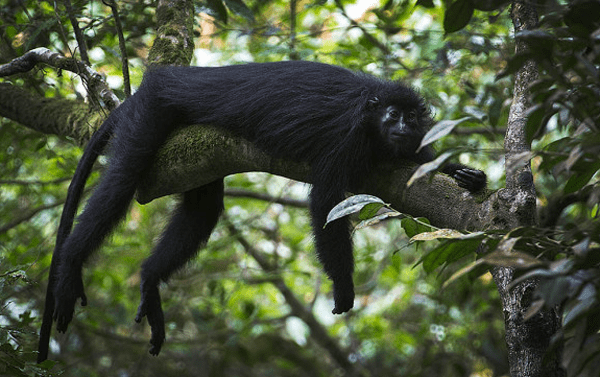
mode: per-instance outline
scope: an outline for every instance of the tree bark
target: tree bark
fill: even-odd
[[[524,319],[525,314],[534,300],[534,293],[537,287],[537,280],[526,281],[509,290],[508,287],[514,276],[514,269],[504,267],[498,267],[493,269],[492,273],[499,290],[503,306],[509,362],[511,376],[552,377],[565,376],[564,372],[560,367],[560,351],[548,352],[553,335],[561,328],[561,313],[558,309],[550,310],[541,310],[529,320]],[[503,212],[508,214],[507,221],[508,229],[536,225],[536,194],[530,162],[531,148],[526,139],[525,128],[527,121],[526,111],[529,106],[529,85],[538,78],[537,64],[533,61],[529,61],[515,74],[513,100],[510,110],[505,140],[506,188],[500,191],[498,196]],[[512,3],[511,16],[516,33],[525,30],[531,30],[537,26],[538,17],[534,5],[530,2],[519,0]],[[523,42],[517,40],[516,54],[521,54],[528,48]]]
[[[32,94],[18,86],[6,83],[0,83],[0,116],[10,119],[26,127],[45,134],[53,134],[72,138],[80,145],[84,145],[105,118],[105,114],[84,102],[57,98],[45,98]]]

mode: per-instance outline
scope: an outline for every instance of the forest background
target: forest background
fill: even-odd
[[[7,0],[0,5],[0,139],[0,375],[137,376],[481,376],[596,376],[600,367],[599,310],[600,223],[598,219],[600,152],[600,2],[594,0],[522,2],[457,0],[453,2],[388,0],[358,1],[209,0],[203,1],[71,1]],[[155,62],[212,66],[291,59],[321,61],[408,83],[421,92],[448,135],[435,135],[437,151],[488,173],[490,191],[476,202],[457,207],[456,212],[487,208],[494,221],[484,222],[467,236],[454,234],[447,239],[408,216],[400,216],[359,229],[354,233],[357,297],[355,308],[347,315],[331,315],[331,286],[314,258],[307,208],[307,184],[260,172],[227,176],[226,213],[207,247],[162,289],[168,340],[159,357],[148,355],[149,327],[133,323],[139,299],[139,267],[166,223],[177,198],[164,196],[146,205],[133,204],[127,219],[84,271],[89,305],[76,311],[76,318],[66,334],[52,337],[50,361],[35,365],[37,336],[54,239],[67,188],[86,140],[114,105],[110,98],[124,100],[140,83],[146,66]],[[46,57],[15,74],[16,59],[39,46],[61,55]],[[503,202],[517,203],[519,187],[535,198],[524,202],[521,211],[502,211]],[[102,76],[86,76],[60,57],[74,57]],[[519,115],[517,140],[526,145],[516,154],[510,149],[514,114]],[[514,183],[515,166],[531,167],[533,180]],[[88,186],[92,189],[108,160],[102,158]],[[524,7],[535,11],[533,23],[521,23]],[[100,96],[103,83],[115,97]],[[507,285],[516,276],[523,285]]]

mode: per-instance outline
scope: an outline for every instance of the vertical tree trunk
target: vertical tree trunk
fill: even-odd
[[[514,276],[514,269],[499,267],[491,271],[501,296],[505,320],[506,338],[511,376],[552,377],[565,376],[564,371],[560,367],[560,350],[548,355],[548,351],[552,337],[561,327],[561,314],[559,310],[542,310],[526,321],[524,316],[534,299],[533,295],[537,286],[537,281],[531,280],[520,284],[511,290],[507,288]],[[525,128],[527,121],[526,111],[529,106],[529,85],[538,78],[537,64],[533,61],[529,61],[515,74],[514,95],[510,110],[505,140],[506,188],[499,193],[499,198],[513,217],[512,226],[530,226],[537,224],[536,211],[536,194],[530,162],[531,149],[526,139]],[[521,31],[533,29],[537,26],[538,18],[533,2],[517,0],[512,3],[511,16],[516,34]],[[528,48],[525,43],[517,39],[516,54],[522,53]]]

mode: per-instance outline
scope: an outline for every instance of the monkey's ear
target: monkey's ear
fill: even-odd
[[[367,105],[367,110],[373,110],[377,108],[379,106],[380,102],[379,98],[378,97],[374,97],[370,99],[369,98]]]

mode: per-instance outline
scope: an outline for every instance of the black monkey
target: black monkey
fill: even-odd
[[[56,320],[58,332],[64,332],[72,319],[76,300],[86,303],[81,274],[83,264],[126,213],[140,179],[158,149],[175,126],[186,124],[209,124],[229,130],[249,140],[272,156],[308,163],[312,168],[311,212],[318,259],[333,282],[335,315],[351,310],[354,300],[352,247],[348,219],[340,219],[323,228],[328,213],[334,205],[343,200],[345,192],[361,185],[373,166],[380,162],[407,159],[420,164],[434,159],[433,151],[427,148],[416,154],[416,149],[432,121],[424,100],[412,89],[394,82],[389,82],[334,66],[308,62],[280,62],[211,68],[193,67],[169,67],[150,69],[137,92],[113,112],[91,139],[80,161],[70,186],[60,223],[51,267],[40,339],[38,362],[46,359],[52,319]],[[164,324],[158,285],[195,255],[200,245],[207,241],[223,209],[223,180],[219,179],[204,186],[185,192],[182,200],[156,248],[142,266],[141,301],[136,318],[138,323],[146,316],[152,330],[150,354],[157,355],[165,339]],[[110,142],[110,165],[71,233],[73,222],[86,180],[97,157]],[[474,192],[486,187],[485,173],[459,164],[449,164],[442,171],[455,178],[460,186]]]

